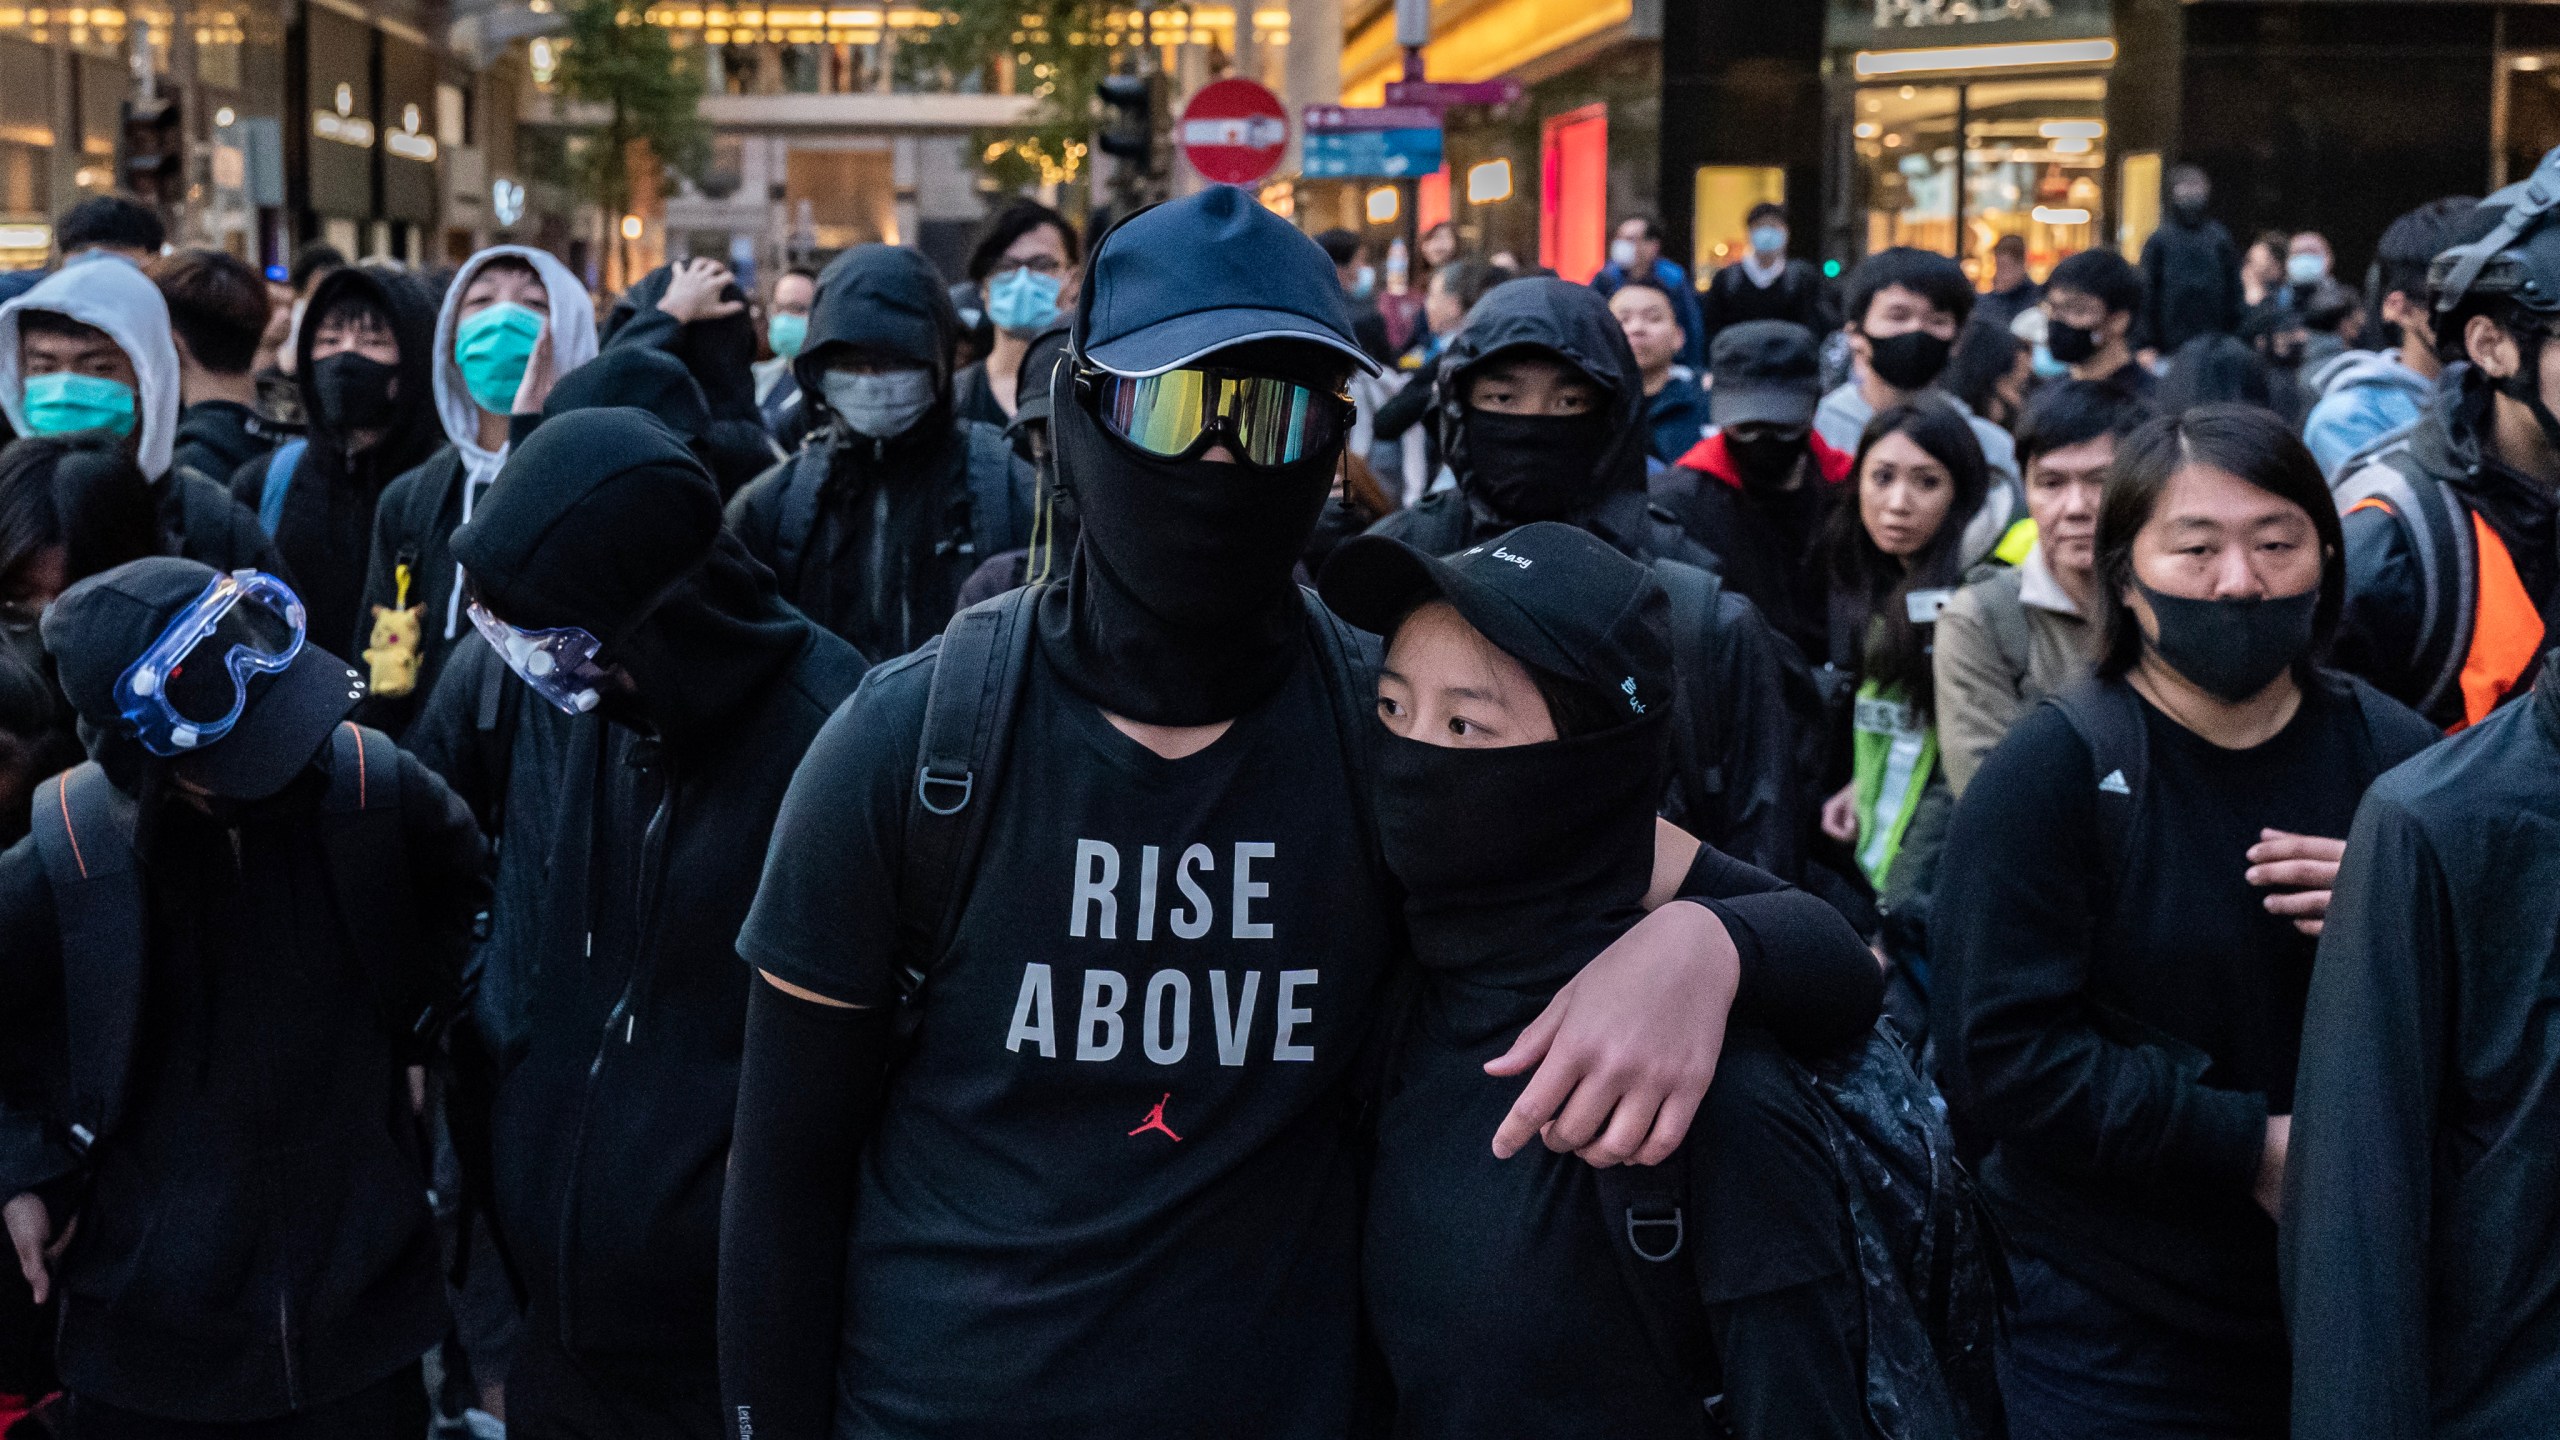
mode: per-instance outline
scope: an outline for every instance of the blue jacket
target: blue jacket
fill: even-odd
[[[1683,330],[1684,342],[1676,362],[1698,373],[1706,371],[1703,332],[1703,318],[1696,291],[1683,267],[1665,258],[1657,257],[1651,278],[1669,292],[1675,315]],[[1629,279],[1628,272],[1613,261],[1603,266],[1589,283],[1605,297],[1612,294]]]
[[[2308,381],[2319,397],[2304,420],[2303,439],[2332,485],[2342,479],[2342,468],[2350,457],[2384,435],[2415,424],[2435,383],[2412,369],[2394,352],[2348,351],[2313,373]]]

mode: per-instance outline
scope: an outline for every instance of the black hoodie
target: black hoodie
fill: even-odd
[[[333,271],[313,290],[296,343],[296,383],[308,421],[308,446],[295,469],[274,539],[308,613],[308,632],[327,648],[362,651],[363,596],[378,499],[393,479],[420,463],[444,443],[431,394],[431,357],[437,301],[413,275],[387,266],[368,264]],[[345,436],[330,430],[316,393],[311,352],[321,321],[342,299],[366,301],[387,316],[399,347],[397,415],[377,444],[350,456]],[[258,510],[270,468],[263,457],[239,468],[229,477],[234,496],[253,511]]]
[[[543,1323],[570,1354],[632,1356],[706,1375],[713,1363],[713,1276],[722,1170],[732,1122],[749,974],[734,950],[782,796],[803,750],[863,673],[861,657],[779,599],[770,574],[721,529],[711,482],[676,435],[636,410],[587,410],[550,419],[519,447],[452,549],[492,610],[525,627],[576,625],[600,636],[604,662],[630,672],[638,698],[572,717],[517,685],[503,689],[513,711],[511,748],[493,768],[471,765],[475,702],[495,653],[477,642],[458,653],[418,728],[419,748],[483,814],[503,794],[498,890],[473,1016],[495,1065],[494,1149],[500,1226]]]
[[[1481,491],[1470,455],[1465,394],[1475,371],[1504,355],[1526,353],[1562,360],[1602,389],[1607,440],[1592,465],[1588,503],[1561,518],[1600,537],[1631,558],[1722,568],[1647,501],[1648,424],[1640,371],[1618,323],[1596,291],[1543,277],[1510,282],[1491,290],[1442,354],[1434,414],[1457,486],[1384,518],[1371,530],[1444,555],[1498,536],[1529,518],[1502,515]],[[1736,591],[1720,590],[1710,644],[1693,635],[1675,635],[1675,652],[1684,664],[1705,663],[1714,678],[1700,689],[1729,707],[1718,720],[1695,733],[1712,738],[1679,766],[1678,790],[1665,813],[1718,848],[1785,879],[1801,871],[1800,815],[1779,643],[1758,610]]]
[[[952,614],[961,586],[979,562],[968,482],[973,430],[991,431],[1000,447],[1002,433],[954,416],[950,356],[960,328],[940,276],[919,252],[875,243],[847,251],[821,273],[807,340],[793,367],[804,392],[823,407],[821,376],[851,352],[926,367],[935,377],[936,402],[906,433],[882,441],[858,435],[828,413],[805,443],[826,465],[816,506],[791,504],[806,454],[785,461],[738,493],[729,508],[728,521],[749,552],[775,570],[784,596],[819,623],[876,659],[905,653],[940,632]],[[1017,538],[1028,533],[1028,483],[1018,486],[1019,524],[1007,523]]]
[[[756,402],[753,372],[757,341],[749,313],[743,310],[728,316],[685,323],[657,308],[672,282],[672,267],[662,266],[644,276],[613,304],[601,332],[604,355],[621,346],[659,350],[679,360],[699,387],[708,414],[700,430],[687,435],[726,499],[770,466],[775,454]],[[656,411],[657,407],[634,396],[611,402]],[[724,298],[743,301],[743,294],[733,284]]]
[[[208,400],[184,407],[173,444],[172,469],[191,471],[206,478],[226,482],[242,466],[272,450],[282,437],[250,407],[228,400]]]

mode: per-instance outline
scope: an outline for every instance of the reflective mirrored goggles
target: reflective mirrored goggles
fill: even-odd
[[[602,643],[590,633],[578,628],[523,630],[501,621],[474,599],[466,608],[475,627],[509,666],[535,693],[572,716],[592,711],[599,703],[606,670],[595,662]]]
[[[112,694],[119,712],[146,750],[163,757],[183,756],[229,734],[245,709],[247,685],[254,676],[284,671],[298,655],[306,639],[303,603],[282,580],[259,571],[244,569],[217,576],[116,681]]]
[[[1098,419],[1106,429],[1146,453],[1168,459],[1194,459],[1221,438],[1243,462],[1260,467],[1284,466],[1337,449],[1349,430],[1353,412],[1350,402],[1338,395],[1267,375],[1189,367],[1142,378],[1089,369],[1078,377],[1091,396]]]

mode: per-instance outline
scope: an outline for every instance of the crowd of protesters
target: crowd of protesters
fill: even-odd
[[[170,248],[152,209],[107,196],[62,217],[60,262],[0,306],[0,1131],[0,1434],[12,1440],[1542,1436],[2081,1440],[2520,1436],[2560,1408],[2554,1049],[2542,1034],[2560,899],[2560,687],[2537,689],[2560,608],[2560,151],[2528,187],[2423,205],[2383,232],[2361,294],[2316,232],[2233,240],[2197,170],[2174,168],[2139,262],[2093,249],[2033,273],[2013,236],[1984,271],[1897,246],[1827,282],[1764,204],[1735,263],[1692,278],[1633,215],[1587,285],[1431,233],[1376,256],[1350,231],[1309,236],[1225,186],[1087,231],[1028,199],[991,218],[956,285],[917,250],[866,244],[752,290],[716,260],[676,260],[604,296],[544,250],[499,244],[437,273],[310,248],[278,285],[224,252]]]

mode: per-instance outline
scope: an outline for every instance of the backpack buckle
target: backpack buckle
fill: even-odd
[[[930,764],[920,770],[917,786],[917,799],[924,809],[937,816],[950,816],[958,814],[968,806],[973,792],[974,774],[965,770],[956,776],[937,774]],[[957,798],[947,806],[937,803],[934,797],[936,786],[958,790]]]
[[[1648,1211],[1631,1205],[1626,1212],[1625,1226],[1628,1243],[1638,1257],[1652,1263],[1667,1263],[1679,1254],[1685,1242],[1685,1216],[1681,1207],[1671,1206]],[[1669,1230],[1668,1245],[1658,1251],[1648,1248],[1644,1234]]]

